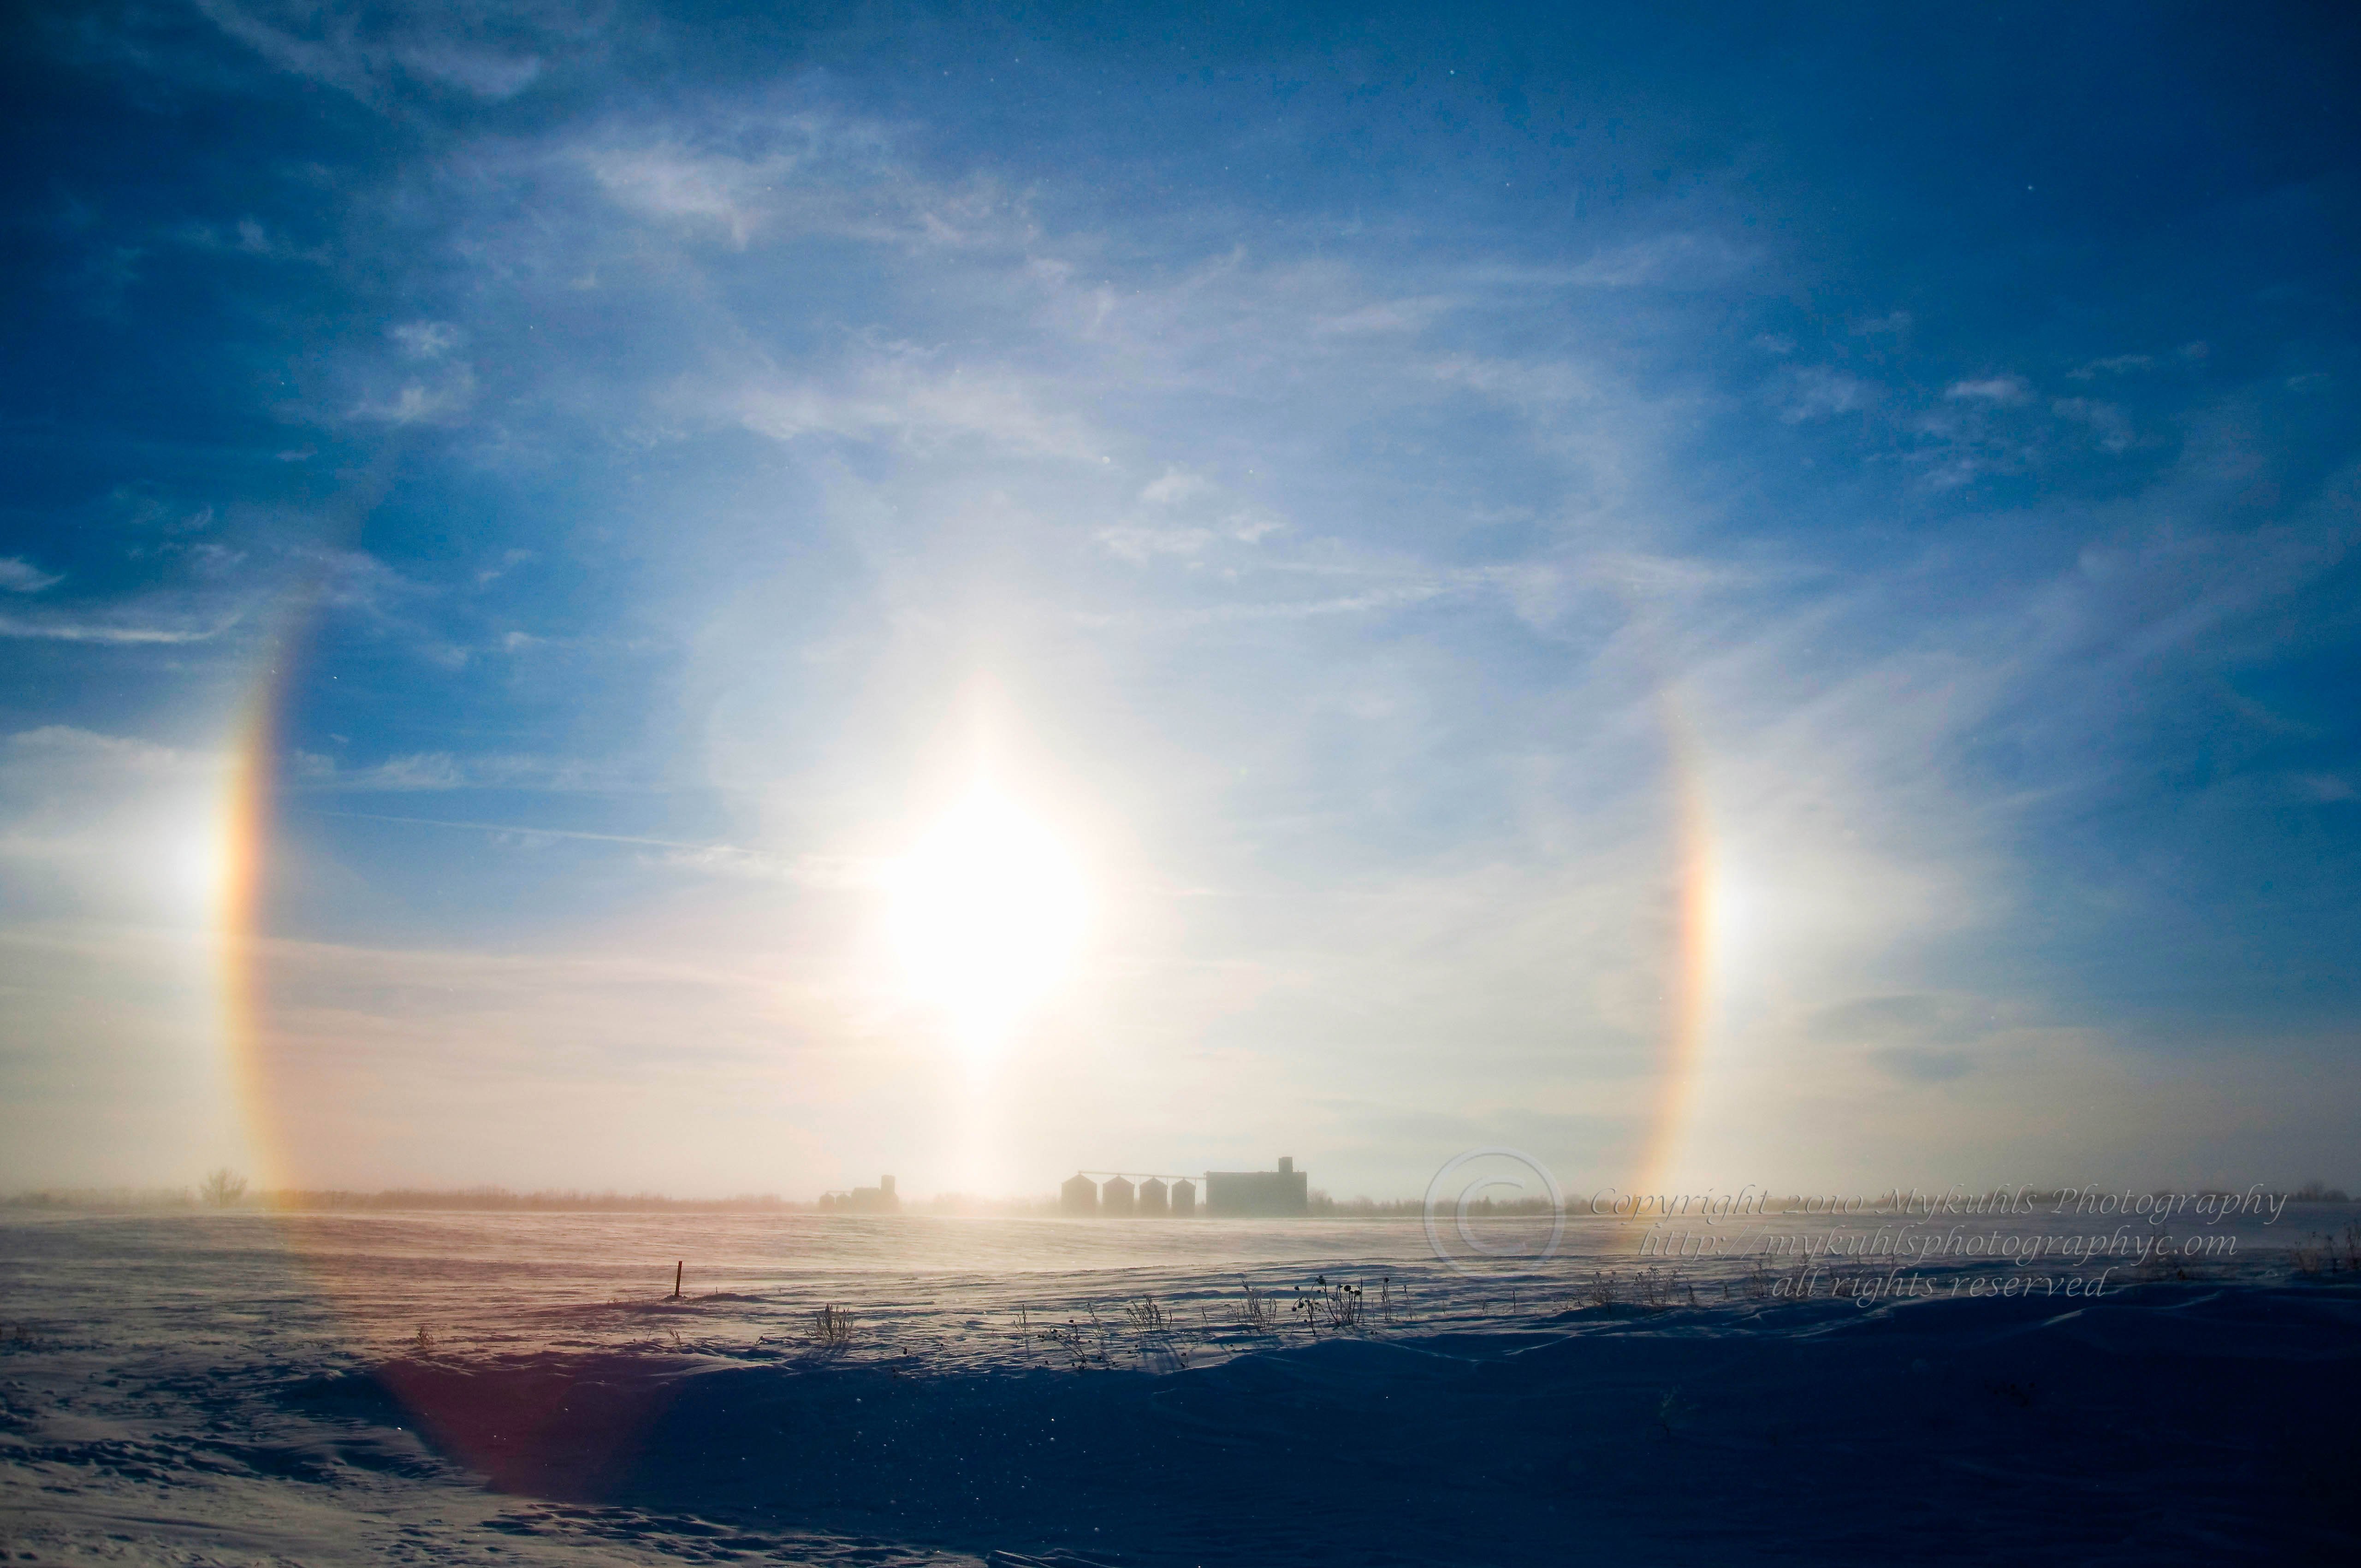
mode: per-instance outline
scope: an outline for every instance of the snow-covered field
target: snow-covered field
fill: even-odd
[[[0,1556],[40,1563],[1364,1563],[2361,1561],[2361,1289],[2333,1247],[2296,1269],[2287,1244],[2350,1223],[2352,1210],[2320,1208],[2240,1228],[2237,1250],[2200,1258],[1887,1261],[1638,1258],[1638,1227],[1577,1220],[1556,1257],[1466,1277],[1437,1263],[1420,1223],[1118,1223],[757,1214],[12,1215],[0,1221]]]

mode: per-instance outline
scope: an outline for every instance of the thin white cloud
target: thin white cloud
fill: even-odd
[[[759,160],[696,155],[679,148],[658,147],[598,149],[584,156],[593,176],[617,203],[647,217],[714,225],[728,236],[733,245],[743,247],[755,230],[775,212],[778,186],[795,178],[803,159],[779,155]]]
[[[1376,302],[1321,318],[1312,323],[1312,330],[1318,334],[1342,335],[1412,334],[1425,330],[1432,323],[1455,307],[1460,302],[1451,296],[1430,295]]]
[[[1598,394],[1596,385],[1579,367],[1563,361],[1526,362],[1497,358],[1456,356],[1433,362],[1428,371],[1437,381],[1477,391],[1519,408],[1531,411],[1596,400]]]
[[[353,418],[398,425],[423,423],[441,424],[455,422],[473,405],[476,385],[471,367],[455,363],[437,383],[420,380],[404,381],[390,397],[379,395],[367,397],[350,411]]]
[[[1111,525],[1098,532],[1097,539],[1112,554],[1135,563],[1144,563],[1159,555],[1185,557],[1199,554],[1218,537],[1210,528],[1154,526],[1135,522]]]
[[[53,724],[9,734],[0,751],[0,768],[20,776],[26,769],[38,769],[49,776],[96,773],[168,776],[203,772],[220,764],[218,757],[135,737],[115,736],[70,725]]]
[[[644,788],[644,782],[608,762],[525,754],[489,753],[463,757],[445,751],[401,754],[361,767],[347,767],[330,755],[297,753],[298,774],[305,790],[346,793],[417,793],[476,789],[530,790],[551,793],[603,792]]]
[[[1787,381],[1781,418],[1790,423],[1817,421],[1865,409],[1879,399],[1879,389],[1872,384],[1852,375],[1826,367],[1809,366],[1797,369]]]
[[[1712,232],[1676,230],[1604,246],[1582,262],[1569,268],[1493,262],[1469,269],[1466,277],[1477,285],[1517,289],[1705,289],[1727,285],[1755,267],[1758,254]]]
[[[2129,417],[2120,406],[2099,400],[2077,398],[2054,400],[2052,410],[2059,417],[2088,427],[2102,448],[2111,453],[2125,452],[2133,444],[2136,435]]]
[[[882,861],[815,854],[787,855],[728,844],[698,842],[523,825],[302,807],[308,815],[332,819],[374,822],[492,835],[497,840],[531,848],[564,841],[661,850],[657,864],[709,874],[786,883],[818,889],[873,891],[884,885],[885,867]]]
[[[2002,375],[1988,378],[1963,379],[1955,382],[1946,389],[1945,397],[1949,400],[2007,406],[2015,406],[2027,401],[2032,394],[2030,389],[2022,378],[2012,375]]]
[[[198,11],[226,34],[280,70],[322,82],[368,104],[381,104],[404,85],[456,90],[480,101],[500,102],[515,96],[538,81],[545,66],[541,50],[573,53],[593,44],[598,8],[561,3],[527,3],[498,8],[471,0],[322,12],[300,0],[194,0]],[[521,48],[512,40],[519,33],[534,39],[540,48]]]
[[[1661,235],[1601,251],[1567,274],[1567,281],[1578,286],[1616,289],[1645,287],[1699,289],[1724,285],[1752,268],[1753,254],[1711,233],[1682,232]]]
[[[573,155],[618,207],[680,233],[717,235],[740,250],[773,232],[798,236],[823,234],[882,244],[931,249],[1020,245],[1035,232],[1020,201],[986,178],[954,185],[926,180],[891,156],[889,137],[877,127],[807,111],[778,117],[769,129],[792,139],[793,148],[752,158],[701,150],[673,140],[607,140],[577,148]],[[1035,260],[1027,269],[1036,281],[1055,283],[1059,273]]]
[[[350,772],[340,770],[333,776],[338,787],[354,790],[399,792],[447,790],[462,787],[468,780],[456,759],[449,752],[423,752],[391,758],[372,767]]]
[[[539,56],[467,48],[447,37],[429,36],[402,43],[392,56],[406,71],[428,80],[458,87],[476,98],[497,102],[513,97],[539,80],[544,66]]]
[[[474,581],[478,587],[487,587],[507,576],[520,566],[530,564],[539,559],[538,553],[530,549],[511,548],[503,552],[496,563],[477,572]]]
[[[194,249],[264,259],[298,261],[318,265],[332,262],[334,254],[325,247],[300,247],[252,217],[242,217],[225,225],[209,222],[189,222],[170,230],[170,239]]]
[[[1168,467],[1159,477],[1142,488],[1138,497],[1143,504],[1159,507],[1171,507],[1208,492],[1213,487],[1202,476],[1177,467]]]
[[[1208,606],[1159,608],[1123,613],[1084,611],[1074,614],[1075,624],[1092,628],[1128,627],[1145,630],[1173,630],[1251,622],[1280,622],[1378,614],[1409,609],[1451,594],[1477,590],[1488,580],[1484,573],[1456,573],[1402,580],[1355,593],[1312,598],[1234,599]]]
[[[1096,463],[1106,448],[1081,419],[1046,407],[1028,379],[997,367],[938,367],[926,356],[901,351],[867,358],[835,383],[798,382],[773,377],[753,380],[725,399],[724,409],[749,430],[783,441],[818,436],[928,446],[969,440],[1014,454]]]
[[[437,360],[445,357],[465,339],[463,330],[454,323],[426,320],[397,323],[387,328],[387,334],[409,358]]]
[[[234,615],[210,625],[192,625],[183,620],[163,623],[138,620],[134,611],[104,612],[95,618],[81,619],[64,615],[32,617],[0,614],[0,637],[115,645],[198,643],[217,637],[236,625],[240,617]]]
[[[63,580],[60,575],[43,572],[20,557],[0,557],[0,590],[24,594],[38,593]]]
[[[2070,378],[2087,381],[2100,375],[2120,375],[2151,368],[2157,363],[2153,356],[2146,354],[2125,354],[2092,360],[2068,372]]]

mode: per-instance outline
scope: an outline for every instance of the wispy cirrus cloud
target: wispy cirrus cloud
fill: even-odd
[[[2030,400],[2032,389],[2022,378],[2012,374],[1956,380],[1946,389],[1944,396],[1950,400],[1986,403],[2006,407],[2020,405]]]
[[[1798,367],[1788,379],[1781,418],[1791,424],[1823,420],[1864,410],[1880,401],[1881,390],[1874,383],[1850,373],[1822,365]]]
[[[196,9],[222,31],[276,69],[324,83],[372,105],[387,106],[409,91],[450,92],[493,104],[517,96],[540,80],[551,56],[575,59],[596,49],[608,7],[559,1],[501,7],[466,0],[456,5],[401,5],[326,13],[287,0],[196,0]]]
[[[924,178],[894,154],[891,134],[878,126],[814,108],[768,117],[761,123],[762,137],[774,148],[760,154],[724,152],[662,139],[635,139],[619,130],[611,139],[579,147],[571,152],[611,202],[630,213],[687,236],[712,236],[741,250],[766,234],[798,240],[817,234],[899,247],[1009,247],[1036,234],[1021,198],[983,176],[955,185]]]
[[[60,612],[38,616],[0,613],[0,637],[83,643],[126,645],[170,645],[207,641],[219,637],[239,624],[244,612],[235,612],[207,623],[197,623],[183,616],[149,619],[137,607],[109,607],[84,616]]]
[[[62,575],[45,572],[20,557],[0,557],[0,589],[19,594],[38,594],[63,580]]]
[[[946,442],[974,442],[984,448],[1070,462],[1097,462],[1106,444],[1081,414],[1045,402],[1035,379],[995,366],[968,367],[910,348],[860,355],[840,378],[815,382],[763,375],[721,396],[719,406],[745,428],[783,442],[818,436],[932,447]]]
[[[308,793],[434,793],[469,790],[530,791],[545,795],[644,791],[651,787],[649,779],[612,762],[573,758],[483,752],[462,755],[446,751],[402,753],[355,767],[323,752],[297,751],[289,757],[294,788]]]

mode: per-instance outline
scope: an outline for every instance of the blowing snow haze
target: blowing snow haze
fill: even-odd
[[[5,493],[0,543],[0,1186],[184,1184],[227,1166],[266,1189],[515,1187],[811,1195],[896,1173],[903,1193],[1049,1194],[1074,1169],[1251,1170],[1288,1147],[1332,1194],[1411,1195],[1461,1150],[1527,1149],[1579,1190],[1860,1191],[1990,1184],[2353,1182],[2361,1031],[2361,607],[2355,19],[2330,7],[1519,9],[308,6],[208,0],[20,9],[7,27]]]

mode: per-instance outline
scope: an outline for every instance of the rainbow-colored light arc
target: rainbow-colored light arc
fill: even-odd
[[[232,764],[220,806],[214,917],[219,1022],[229,1079],[245,1122],[247,1143],[265,1189],[288,1187],[295,1172],[280,1102],[269,1073],[270,1030],[265,994],[263,908],[276,801],[281,721],[295,671],[340,548],[355,542],[392,482],[409,444],[397,433],[357,468],[343,471],[321,510],[312,573],[291,586],[270,610],[252,686],[233,727]]]
[[[221,806],[215,923],[220,1025],[230,1080],[246,1125],[247,1145],[258,1166],[259,1184],[266,1190],[284,1188],[293,1175],[267,1062],[269,1029],[264,993],[262,907],[274,812],[280,712],[287,689],[288,650],[293,645],[298,612],[268,641],[269,652],[236,727],[233,762]]]
[[[1654,1100],[1631,1190],[1645,1193],[1664,1191],[1675,1182],[1687,1156],[1686,1146],[1713,1014],[1720,969],[1721,856],[1704,784],[1702,745],[1675,688],[1667,685],[1659,698],[1662,724],[1668,749],[1674,802],[1673,843],[1675,883],[1674,938],[1665,991],[1663,1045],[1655,1078]]]
[[[236,727],[234,763],[221,806],[215,923],[221,1031],[229,1073],[262,1186],[283,1190],[296,1179],[282,1086],[273,1080],[264,960],[263,903],[276,802],[281,714],[313,594],[305,593],[290,604]],[[1642,1139],[1629,1191],[1665,1191],[1690,1157],[1687,1147],[1723,965],[1721,857],[1704,783],[1702,745],[1675,690],[1668,683],[1658,698],[1673,796],[1674,914],[1661,1036]]]

